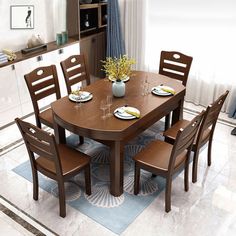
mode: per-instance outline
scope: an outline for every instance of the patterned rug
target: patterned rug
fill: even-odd
[[[134,171],[134,164],[132,157],[136,154],[150,142],[156,139],[163,139],[160,133],[163,131],[163,122],[158,122],[126,145],[125,147],[124,170],[124,194],[119,197],[113,197],[109,192],[109,148],[101,144],[90,139],[85,138],[85,141],[83,145],[77,146],[78,140],[78,136],[74,135],[70,135],[67,139],[68,145],[72,146],[92,157],[91,169],[92,185],[92,194],[88,197],[84,191],[84,178],[82,173],[72,178],[69,182],[65,183],[66,193],[66,200],[68,204],[117,234],[121,234],[134,220],[155,198],[165,187],[165,180],[160,177],[152,178],[151,174],[145,171],[142,171],[140,181],[141,185],[139,195],[133,195]],[[56,182],[40,174],[39,179],[40,187],[46,191],[58,197],[58,191]],[[27,161],[13,169],[14,172],[32,182],[30,162]]]

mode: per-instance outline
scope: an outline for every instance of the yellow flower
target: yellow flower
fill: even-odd
[[[112,80],[120,79],[122,80],[128,77],[131,73],[131,66],[136,63],[134,59],[131,59],[126,56],[128,55],[123,55],[122,57],[118,58],[114,57],[116,58],[107,57],[105,61],[102,61],[103,65],[103,71],[105,71],[107,77],[108,77]]]

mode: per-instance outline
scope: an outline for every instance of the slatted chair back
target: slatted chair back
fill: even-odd
[[[193,58],[189,56],[183,54],[179,52],[173,51],[162,51],[161,53],[159,67],[159,74],[165,75],[172,78],[182,81],[183,85],[186,86],[189,73]]]
[[[35,161],[36,158],[40,156],[46,158],[54,166],[56,171],[56,175],[61,176],[62,176],[62,171],[61,164],[58,151],[56,144],[54,135],[47,132],[29,123],[23,121],[18,118],[16,118],[16,122],[22,135],[24,141],[27,148],[30,159],[31,165],[33,167],[37,170],[38,169],[43,173],[45,173],[45,169],[37,165]],[[55,179],[55,174],[52,174],[51,178]],[[48,171],[47,174],[48,176]]]
[[[188,150],[189,154],[188,155],[190,154],[194,140],[195,138],[204,115],[204,111],[197,116],[184,128],[182,128],[178,131],[176,139],[172,150],[170,159],[169,164],[168,171],[170,171],[174,168],[175,164],[175,159],[176,161],[177,156],[184,152],[186,150]]]
[[[207,139],[208,141],[208,139],[213,137],[213,135],[218,118],[219,115],[222,107],[227,96],[229,92],[228,90],[223,94],[215,101],[210,105],[207,107],[205,116],[204,117],[201,125],[199,131],[196,141],[196,146],[200,146],[200,148],[203,144],[202,143],[202,139],[204,132],[210,128],[211,132],[209,132]],[[205,137],[204,137],[205,139],[207,138]]]
[[[88,86],[90,83],[90,77],[89,73],[88,68],[85,57],[82,53],[81,55],[73,55],[68,58],[60,63],[64,76],[68,94],[70,94],[72,89],[70,88],[74,85],[80,82],[85,81]]]
[[[37,126],[41,128],[41,123],[39,115],[40,112],[39,101],[52,95],[55,95],[56,99],[60,99],[61,97],[56,67],[55,65],[51,65],[49,66],[36,68],[36,69],[29,73],[24,76],[31,98],[32,101],[35,114]]]

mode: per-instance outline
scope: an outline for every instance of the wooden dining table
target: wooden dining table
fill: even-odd
[[[166,115],[172,111],[172,125],[181,118],[185,93],[185,88],[180,81],[155,73],[137,71],[133,71],[129,81],[126,82],[126,89],[125,96],[120,98],[113,97],[111,108],[112,113],[117,108],[126,105],[137,108],[140,112],[141,117],[130,120],[125,120],[112,116],[102,119],[102,111],[100,108],[100,103],[102,99],[106,99],[107,95],[112,95],[112,82],[107,79],[101,79],[84,88],[88,92],[92,93],[93,97],[90,101],[85,102],[79,106],[74,102],[69,100],[67,96],[56,101],[51,104],[54,120],[55,135],[58,143],[66,143],[65,133],[65,129],[81,136],[87,137],[105,144],[110,147],[110,193],[114,196],[120,196],[123,192],[124,145]],[[169,96],[159,96],[155,95],[150,92],[151,88],[162,84],[172,87],[175,91],[175,95]],[[146,80],[149,87],[149,93],[143,96],[143,85]]]

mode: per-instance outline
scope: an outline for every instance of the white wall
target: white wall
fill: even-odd
[[[65,16],[66,8],[65,0],[16,0],[0,0],[0,14],[1,18],[0,23],[0,49],[7,48],[16,51],[20,50],[26,47],[28,39],[32,36],[32,34],[40,35],[44,40],[46,42],[54,41],[55,39],[56,32],[65,31],[65,23],[66,21]],[[10,29],[10,5],[34,5],[34,29]]]

